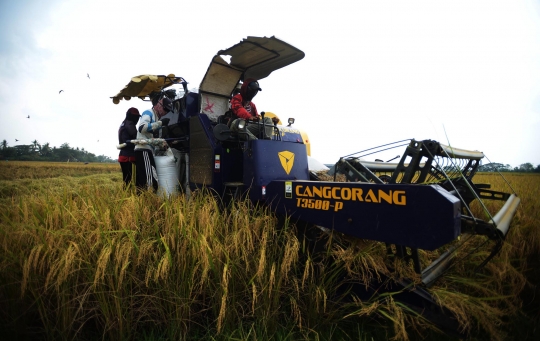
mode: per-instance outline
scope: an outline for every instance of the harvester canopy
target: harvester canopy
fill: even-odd
[[[114,104],[118,104],[121,99],[129,100],[133,97],[137,97],[143,100],[150,96],[153,93],[157,93],[170,86],[176,84],[181,84],[185,87],[187,86],[187,82],[181,77],[177,77],[173,74],[166,75],[152,75],[146,74],[132,77],[130,82],[116,95],[112,97]]]
[[[228,110],[228,100],[239,82],[248,78],[263,79],[268,76],[274,71],[301,60],[305,54],[297,48],[273,36],[271,37],[248,37],[232,47],[218,51],[212,60],[200,85],[199,90],[201,97],[201,113],[207,114],[211,120],[216,120],[218,116]],[[225,60],[224,56],[230,56],[230,63]]]

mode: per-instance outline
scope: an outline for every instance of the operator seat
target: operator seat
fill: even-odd
[[[234,115],[231,110],[229,110],[222,115],[218,116],[217,121],[218,124],[224,124],[228,126],[230,129],[231,125],[231,124],[234,119]]]

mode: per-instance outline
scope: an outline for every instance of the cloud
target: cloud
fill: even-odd
[[[15,76],[20,73],[25,74],[31,73],[34,78],[39,74],[40,66],[44,58],[48,56],[47,52],[38,47],[36,39],[38,32],[50,23],[50,11],[55,5],[59,1],[19,0],[17,1],[3,1],[0,5],[0,75],[4,78],[10,78]]]
[[[540,144],[540,137],[536,132],[540,107],[540,25],[538,4],[527,1],[378,2],[358,1],[340,1],[340,7],[321,1],[274,1],[271,6],[262,1],[253,1],[244,12],[224,1],[155,1],[57,0],[51,1],[23,0],[0,3],[0,102],[10,124],[0,125],[0,139],[48,142],[57,146],[65,142],[97,154],[116,156],[116,130],[130,105],[144,111],[149,105],[136,99],[114,106],[111,99],[134,75],[173,73],[186,79],[190,88],[198,87],[213,55],[249,36],[276,36],[303,50],[307,55],[302,61],[275,72],[261,82],[264,91],[256,97],[257,108],[275,113],[283,119],[296,117],[296,126],[310,133],[313,156],[324,162],[332,162],[342,155],[404,138],[432,138],[446,143],[446,135],[456,147],[482,150],[494,161],[516,165],[525,162],[540,163],[540,156],[531,146]]]

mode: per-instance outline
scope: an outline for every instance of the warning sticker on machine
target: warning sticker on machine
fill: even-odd
[[[292,182],[290,181],[286,181],[285,184],[285,198],[292,198]]]

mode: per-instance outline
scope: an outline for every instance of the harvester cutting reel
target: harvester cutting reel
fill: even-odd
[[[413,139],[399,141],[365,150],[342,157],[334,166],[334,180],[338,174],[343,174],[348,182],[366,182],[391,186],[398,184],[411,184],[421,186],[433,186],[457,198],[461,205],[458,230],[460,234],[436,260],[422,269],[418,255],[418,248],[387,243],[388,253],[412,262],[417,273],[421,274],[423,283],[429,286],[453,264],[458,253],[464,246],[473,244],[473,249],[463,253],[462,260],[490,241],[494,243],[489,255],[477,266],[477,270],[481,268],[499,252],[510,227],[510,223],[521,201],[506,179],[499,173],[512,193],[490,190],[490,184],[474,184],[473,179],[484,157],[482,152],[456,148],[431,140],[417,141]],[[406,148],[398,163],[385,162],[380,159],[373,161],[364,161],[367,156],[390,152],[397,148]],[[483,236],[483,242],[469,243],[474,236]],[[492,212],[494,206],[499,208],[497,213]],[[483,215],[484,219],[477,217]]]

